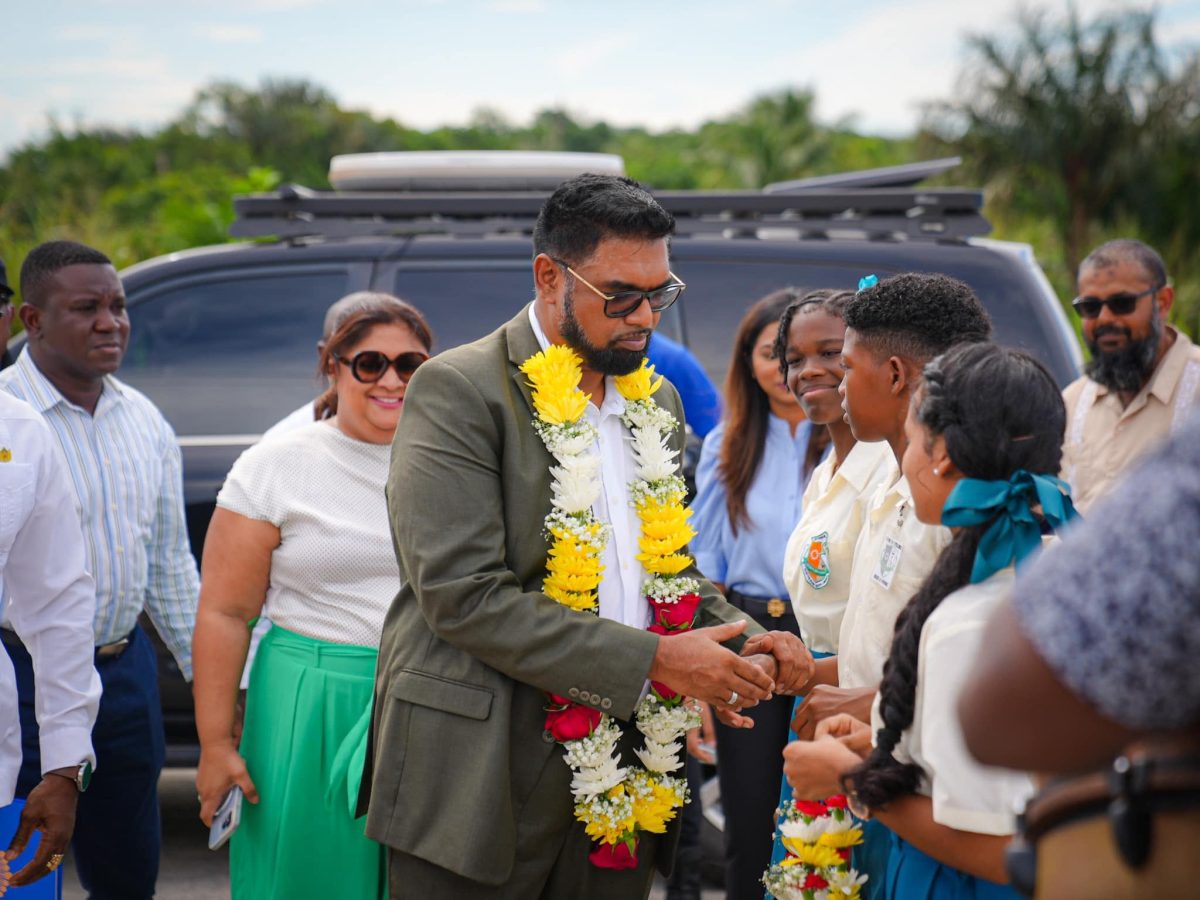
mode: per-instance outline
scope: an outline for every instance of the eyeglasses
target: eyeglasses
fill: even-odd
[[[348,360],[337,354],[332,355],[339,362],[349,365],[353,377],[361,383],[372,384],[382,379],[389,367],[394,367],[397,374],[403,382],[407,383],[419,366],[429,359],[429,355],[422,352],[411,352],[403,353],[390,360],[385,354],[379,351],[368,350],[357,353],[353,358]]]
[[[618,292],[614,294],[605,294],[572,269],[566,262],[555,258],[554,261],[604,300],[604,314],[610,318],[624,318],[639,308],[643,300],[648,301],[652,312],[657,313],[667,310],[678,299],[686,286],[673,272],[668,272],[674,282],[649,291],[634,290]]]
[[[1072,306],[1082,319],[1094,319],[1099,316],[1103,307],[1107,306],[1113,315],[1122,316],[1132,313],[1141,298],[1155,293],[1164,286],[1159,285],[1136,294],[1127,292],[1115,294],[1106,298],[1100,298],[1088,296],[1076,297],[1072,302]]]

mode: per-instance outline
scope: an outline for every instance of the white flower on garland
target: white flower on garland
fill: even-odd
[[[781,835],[786,838],[798,840],[807,843],[815,843],[826,831],[830,830],[828,826],[832,820],[827,816],[820,816],[807,823],[800,818],[790,820],[784,819],[777,824]]]
[[[669,447],[666,435],[658,431],[638,428],[633,431],[634,438],[633,445],[637,477],[648,482],[656,482],[670,477],[677,472],[676,458],[679,453]]]
[[[600,461],[598,457],[591,454],[572,455],[561,458],[562,465],[551,468],[552,477],[553,505],[567,513],[576,514],[590,510],[600,494],[600,481],[596,476],[599,469]]]
[[[860,875],[854,868],[847,871],[831,870],[824,876],[829,883],[829,896],[836,897],[852,896],[856,888],[861,888],[868,880],[868,875]]]
[[[666,706],[650,692],[639,704],[636,714],[636,724],[639,731],[650,741],[666,744],[674,741],[691,729],[700,725],[700,716],[691,703],[672,707]]]
[[[561,462],[568,457],[578,456],[587,452],[597,440],[598,432],[591,423],[583,421],[575,424],[557,425],[544,425],[539,429],[539,433],[551,453]]]
[[[684,764],[680,756],[683,745],[677,741],[664,744],[647,736],[643,747],[634,751],[636,755],[648,771],[666,774],[682,768]]]
[[[597,761],[596,765],[578,767],[571,782],[571,792],[578,797],[593,797],[604,794],[624,781],[627,774],[626,769],[620,766],[618,760],[614,755]]]
[[[690,578],[674,576],[667,578],[660,576],[654,576],[643,583],[643,592],[648,598],[665,603],[677,603],[680,597],[691,594],[698,594],[700,589],[699,581]]]
[[[832,834],[836,834],[848,831],[857,826],[852,816],[843,810],[843,814],[840,818],[832,814],[826,817],[827,823],[826,832]]]

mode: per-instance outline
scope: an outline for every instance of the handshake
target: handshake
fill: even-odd
[[[753,721],[738,712],[777,695],[802,693],[816,673],[813,658],[800,639],[791,633],[775,631],[753,636],[746,640],[739,655],[721,645],[744,632],[746,621],[740,621],[692,630],[660,639],[649,673],[650,679],[665,683],[677,691],[711,705],[718,718],[731,727],[752,727]]]

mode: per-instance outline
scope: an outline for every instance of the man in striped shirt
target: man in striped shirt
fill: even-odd
[[[144,608],[175,657],[185,677],[191,679],[191,639],[200,581],[187,539],[182,492],[181,457],[172,428],[148,398],[113,377],[123,358],[130,330],[122,284],[110,261],[96,250],[74,242],[52,241],[33,248],[22,266],[20,281],[23,304],[19,313],[30,340],[14,364],[0,373],[0,387],[40,410],[61,445],[80,506],[88,565],[96,581],[95,662],[104,690],[93,736],[98,772],[88,791],[80,797],[73,847],[80,881],[93,900],[150,898],[154,893],[161,839],[157,784],[165,753],[154,650],[136,620]],[[20,693],[24,759],[17,796],[28,792],[40,777],[30,660],[13,633],[1,632],[17,673]]]

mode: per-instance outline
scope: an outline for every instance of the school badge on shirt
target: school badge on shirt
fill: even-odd
[[[815,589],[820,589],[826,586],[830,579],[829,552],[829,536],[827,530],[811,538],[810,545],[803,565],[805,581]]]

